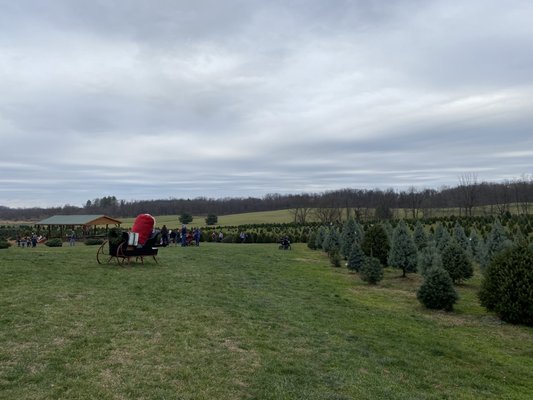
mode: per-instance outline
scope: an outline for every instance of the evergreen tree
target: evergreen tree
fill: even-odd
[[[528,243],[526,236],[525,236],[520,228],[521,227],[518,227],[516,233],[515,233],[513,238],[513,242],[515,245],[526,244]]]
[[[520,244],[503,251],[496,255],[486,270],[479,295],[482,305],[489,310],[494,311],[505,321],[533,326],[533,247],[525,244]]]
[[[417,271],[421,274],[425,276],[431,268],[442,268],[442,259],[440,254],[437,250],[434,242],[429,242],[429,244],[419,252],[418,256],[417,265]]]
[[[322,250],[322,245],[324,241],[326,234],[326,229],[324,226],[320,226],[317,232],[315,242],[315,248],[318,249]]]
[[[329,255],[330,262],[333,267],[340,267],[341,265],[341,257],[338,249],[333,249],[328,252],[328,257]]]
[[[362,280],[371,284],[375,284],[383,279],[383,269],[380,260],[374,257],[366,257],[360,269],[359,273]]]
[[[388,254],[390,249],[389,239],[382,225],[380,224],[374,224],[369,226],[366,232],[365,232],[361,247],[366,256],[378,258],[384,267],[387,263]]]
[[[356,239],[356,222],[354,218],[349,218],[343,225],[341,236],[341,254],[344,258],[348,258],[353,244]]]
[[[352,244],[352,248],[349,256],[347,265],[348,269],[358,272],[360,269],[362,265],[365,258],[364,252],[362,250],[360,244],[356,241]]]
[[[441,238],[443,235],[446,228],[443,226],[441,222],[438,222],[435,227],[434,229],[433,238],[437,246],[441,239]]]
[[[482,253],[483,255],[484,249],[484,243],[482,239],[479,235],[476,230],[472,229],[471,234],[469,239],[470,243],[469,250],[469,255],[471,255],[472,259],[479,263],[481,263]]]
[[[468,253],[470,245],[468,237],[467,237],[463,228],[459,223],[458,220],[455,224],[454,229],[454,237],[456,242],[462,247],[464,251]]]
[[[417,247],[418,251],[426,247],[428,243],[428,239],[425,233],[423,225],[418,221],[417,221],[414,229],[413,238],[414,242]]]
[[[327,232],[322,245],[323,250],[327,253],[337,252],[338,254],[340,251],[340,236],[336,228],[335,227],[331,227]]]
[[[308,238],[307,245],[311,250],[316,250],[316,233],[312,232],[309,236]]]
[[[469,278],[473,276],[473,266],[465,251],[453,239],[444,249],[441,254],[443,267],[449,274],[453,282],[456,283]]]
[[[192,222],[193,221],[193,217],[191,214],[184,212],[178,217],[180,223],[184,224],[188,224]]]
[[[450,243],[451,237],[448,231],[443,225],[439,223],[435,231],[435,241],[437,249],[441,252],[443,251],[445,247]]]
[[[394,229],[389,221],[386,221],[382,223],[382,225],[387,235],[389,243],[391,243]]]
[[[215,214],[209,213],[205,219],[206,226],[207,225],[214,225],[218,223],[218,216]]]
[[[485,250],[486,250],[486,256],[482,265],[485,268],[496,255],[500,252],[512,246],[512,242],[509,241],[506,234],[504,229],[499,220],[496,220],[493,224],[490,232],[487,238]]]
[[[393,267],[402,269],[403,273],[402,276],[405,277],[407,272],[416,272],[417,264],[417,251],[416,246],[410,235],[406,225],[404,221],[400,221],[393,232],[392,244],[389,253],[388,260],[388,264]]]
[[[423,283],[417,292],[417,298],[425,307],[432,309],[442,309],[450,312],[458,299],[458,295],[455,289],[451,278],[447,271],[441,268],[431,268],[426,275]]]

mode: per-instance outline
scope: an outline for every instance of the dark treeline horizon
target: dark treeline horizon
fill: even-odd
[[[205,215],[209,214],[222,215],[251,212],[271,211],[285,209],[303,210],[314,209],[326,209],[349,210],[362,218],[370,218],[369,209],[378,210],[406,209],[410,217],[415,218],[432,216],[431,209],[448,208],[459,208],[459,215],[472,215],[473,208],[481,206],[490,206],[489,213],[502,214],[510,210],[511,204],[514,212],[528,214],[533,202],[533,177],[525,177],[500,183],[482,182],[478,183],[475,174],[463,174],[459,179],[459,184],[454,187],[443,187],[439,189],[418,189],[414,187],[401,191],[390,189],[356,189],[346,188],[318,193],[284,194],[268,194],[261,198],[253,197],[235,197],[217,198],[199,197],[191,199],[162,199],[130,201],[120,200],[114,196],[110,196],[88,200],[84,206],[65,205],[61,207],[37,208],[11,208],[0,205],[0,220],[36,220],[59,214],[105,214],[110,216],[128,218],[143,213],[149,213],[155,215],[168,215],[186,213],[194,215]],[[299,213],[295,212],[295,222]]]

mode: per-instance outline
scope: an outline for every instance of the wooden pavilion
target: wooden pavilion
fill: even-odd
[[[35,225],[40,226],[47,226],[48,234],[49,239],[52,235],[51,234],[52,227],[59,227],[60,231],[60,236],[63,237],[66,229],[76,229],[77,227],[81,227],[83,236],[84,238],[91,236],[97,236],[97,227],[105,225],[106,230],[106,234],[110,225],[115,226],[119,226],[122,222],[114,218],[104,215],[56,215],[40,221]],[[93,229],[93,233],[91,234],[91,228]]]

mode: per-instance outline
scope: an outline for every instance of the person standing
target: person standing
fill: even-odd
[[[161,229],[161,236],[162,244],[163,246],[167,246],[169,243],[169,231],[165,224],[164,224]]]
[[[187,246],[187,229],[185,224],[183,224],[181,230],[181,246],[183,247]]]
[[[72,230],[70,236],[69,245],[71,246],[75,246],[76,239],[76,235],[74,230]]]
[[[196,228],[194,231],[193,236],[195,241],[195,245],[198,246],[199,246],[201,236],[201,232],[199,228]]]

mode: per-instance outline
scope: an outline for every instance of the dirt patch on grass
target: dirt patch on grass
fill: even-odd
[[[300,258],[296,258],[293,260],[297,262],[312,263],[319,264],[324,263],[324,260],[316,259]]]
[[[486,315],[481,316],[466,314],[459,314],[452,312],[448,312],[440,310],[434,310],[434,311],[421,308],[420,314],[426,318],[436,322],[441,326],[446,327],[461,327],[465,326],[490,327],[492,328],[505,325],[500,319],[494,316]]]

